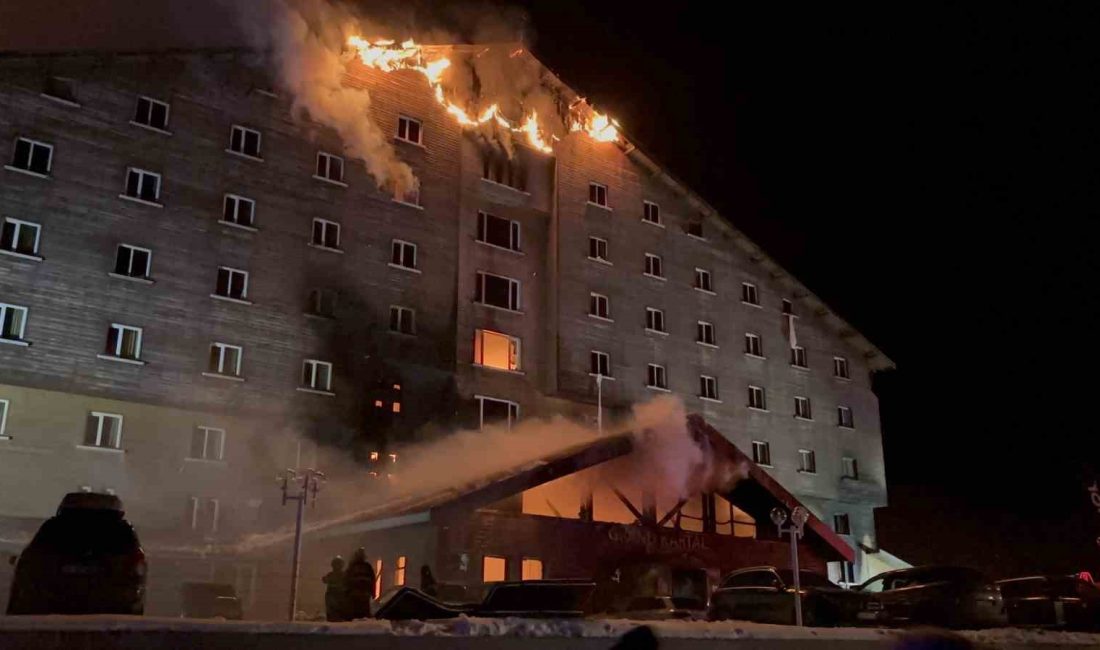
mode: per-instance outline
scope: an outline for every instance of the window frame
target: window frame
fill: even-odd
[[[224,462],[225,458],[224,451],[225,453],[226,431],[224,428],[204,425],[196,425],[192,432],[192,447],[188,451],[187,460],[194,460],[212,462]],[[195,436],[199,431],[203,432],[203,449],[202,456],[195,456],[191,455],[194,446]],[[212,457],[207,453],[210,446],[210,435],[212,431],[218,434],[216,450],[216,454]]]
[[[813,421],[812,412],[812,407],[810,398],[803,396],[794,396],[794,402],[795,406],[794,411],[794,418],[809,421]]]
[[[29,307],[10,303],[0,303],[0,342],[21,345],[26,345],[26,328],[29,317]],[[6,336],[3,328],[6,320],[8,311],[16,311],[21,312],[22,316],[19,325],[18,337],[10,338]]]
[[[717,378],[710,375],[700,375],[700,392],[699,397],[704,400],[716,402],[720,402],[720,399],[717,386]]]
[[[256,129],[244,126],[240,124],[232,124],[231,129],[229,143],[225,150],[228,153],[251,160],[261,162],[263,161],[262,152],[262,132]],[[255,154],[247,152],[248,135],[255,135]],[[239,143],[236,142],[238,133],[240,133],[240,139]],[[234,144],[240,144],[240,149],[236,148]]]
[[[17,136],[14,141],[12,155],[10,164],[4,165],[6,169],[42,178],[47,178],[51,176],[54,151],[54,145],[40,140],[24,136]],[[32,166],[36,148],[45,148],[47,152],[46,168],[45,172],[35,170]],[[27,158],[25,167],[18,164],[17,156],[20,142],[26,142],[28,146]]]
[[[41,240],[42,226],[40,223],[28,221],[11,217],[4,217],[0,224],[0,252],[6,254],[38,260],[42,259],[39,254],[39,249]],[[18,250],[17,246],[20,239],[20,235],[24,227],[34,228],[35,232],[33,251],[29,253]],[[10,223],[13,224],[12,235],[12,248],[3,247],[2,233],[5,225]]]
[[[520,254],[524,253],[521,246],[522,227],[520,221],[499,217],[483,210],[477,210],[477,230],[474,239],[479,243],[494,248]],[[489,241],[488,236],[490,218],[508,223],[509,245],[505,246]]]
[[[791,367],[803,370],[809,370],[808,359],[808,355],[804,346],[797,345],[790,348],[791,354],[790,363]]]
[[[475,328],[474,337],[473,364],[481,367],[519,373],[523,371],[522,360],[522,340],[518,337],[494,330],[482,328]],[[485,334],[502,337],[508,340],[509,348],[509,367],[505,368],[484,363],[485,353]]]
[[[171,113],[170,114],[171,107],[170,103],[145,95],[138,95],[136,100],[134,115],[130,122],[133,125],[164,134],[171,135],[171,131],[168,130]],[[164,122],[163,126],[152,125],[153,109],[155,105],[164,106]],[[141,104],[143,101],[148,102],[147,121],[141,121]]]
[[[608,322],[613,322],[610,312],[610,300],[607,295],[596,292],[590,291],[589,302],[589,308],[588,313],[589,317]],[[593,307],[597,307],[602,303],[605,308],[604,315],[600,315],[598,308],[593,311]]]
[[[348,186],[344,179],[346,170],[346,160],[341,156],[329,153],[323,150],[317,150],[313,178],[332,184],[344,187]],[[339,173],[338,178],[332,178],[333,167],[332,163],[334,160],[339,161]],[[324,175],[320,174],[322,160],[324,160]]]
[[[762,306],[759,299],[759,290],[757,285],[753,283],[743,281],[741,284],[742,289],[741,294],[741,303],[755,307],[760,307]]]
[[[511,430],[519,420],[521,411],[519,403],[515,401],[479,394],[473,396],[478,403],[479,415],[479,431],[484,430],[485,424],[484,406],[486,401],[496,402],[506,404],[508,408],[508,416],[506,420],[508,430]]]
[[[601,377],[605,379],[612,379],[611,358],[609,353],[599,350],[590,350],[589,359],[589,375],[596,377]],[[606,373],[602,372],[606,368]]]
[[[660,205],[656,202],[648,200],[643,200],[643,207],[642,222],[659,227],[664,227]],[[656,218],[649,218],[654,214]]]
[[[607,210],[611,210],[609,195],[609,189],[607,185],[593,181],[589,181],[589,188],[587,204]],[[602,203],[601,200],[601,189],[602,191]]]
[[[661,256],[645,251],[644,256],[645,261],[643,275],[655,279],[664,281],[667,280],[663,272],[663,260]]]
[[[0,440],[10,440],[11,436],[7,432],[6,425],[7,427],[7,420],[10,409],[10,399],[0,398]]]
[[[843,456],[841,460],[842,462],[842,474],[840,478],[850,480],[859,480],[860,476],[858,464],[858,460],[852,456]]]
[[[141,355],[143,344],[143,328],[134,326],[117,323],[113,323],[109,324],[108,339],[109,342],[112,330],[118,330],[118,334],[115,339],[114,349],[106,353],[113,358],[134,361],[142,361]],[[136,332],[135,352],[134,356],[122,356],[121,351],[124,341],[124,337],[127,332]]]
[[[311,224],[311,229],[309,245],[316,248],[328,251],[336,251],[343,252],[340,246],[342,234],[341,223],[318,217],[313,217]],[[334,229],[336,236],[336,246],[330,246],[327,243],[329,232]],[[318,232],[318,226],[320,226],[320,243],[315,239]]]
[[[120,414],[93,410],[89,412],[89,416],[96,419],[96,428],[95,441],[90,445],[86,436],[80,446],[88,448],[115,450],[122,450],[121,445],[124,429],[124,416]],[[104,433],[104,421],[108,419],[117,420],[118,424],[115,444],[110,444],[110,434],[108,434],[108,444],[102,444]]]
[[[212,353],[214,348],[218,349],[218,360],[215,368],[208,368],[208,372],[220,376],[237,378],[241,378],[241,367],[243,363],[243,346],[230,344],[218,341],[213,341],[210,345]],[[226,358],[227,350],[236,350],[236,362],[232,372],[225,372]]]
[[[805,474],[817,474],[816,463],[816,454],[814,450],[810,449],[801,448],[798,449],[799,459],[799,467],[798,472]]]
[[[747,389],[749,397],[747,405],[748,409],[764,412],[768,412],[767,405],[766,391],[764,387],[752,384],[748,384]],[[758,395],[759,399],[754,398]]]
[[[256,230],[256,201],[248,197],[232,193],[225,193],[223,197],[223,208],[222,217],[220,223],[240,228],[252,230]],[[241,223],[240,219],[242,203],[250,206],[248,223]],[[234,209],[232,210],[233,220],[225,218],[231,201]]]
[[[305,379],[305,369],[308,365],[310,369],[310,378],[308,383],[303,383],[298,389],[329,394],[333,393],[332,388],[333,374],[333,363],[331,362],[310,358],[303,359],[301,379]],[[324,366],[328,370],[324,388],[317,388],[317,382],[318,376],[317,369]]]
[[[697,320],[697,336],[696,343],[707,347],[718,348],[716,334],[716,329],[714,323],[707,321]],[[709,336],[704,335],[709,331]]]
[[[833,355],[833,374],[834,378],[844,380],[851,380],[849,362],[846,357]]]
[[[407,336],[416,336],[417,331],[416,322],[416,309],[401,305],[390,305],[390,332]],[[398,314],[398,319],[399,329],[393,329],[394,317],[394,313]],[[409,331],[405,331],[401,326],[407,321],[411,322],[410,323]]]
[[[770,442],[759,440],[752,440],[751,444],[752,448],[752,458],[754,463],[760,466],[767,467],[772,467],[770,452]],[[763,454],[757,451],[762,450]]]
[[[654,363],[647,363],[646,372],[646,388],[669,392],[667,369],[665,365]]]
[[[745,332],[744,337],[745,345],[744,354],[749,357],[761,359],[766,358],[763,352],[762,337],[754,332]]]
[[[699,267],[695,267],[695,281],[693,287],[695,290],[712,295],[716,294],[714,289],[713,276],[710,270]]]
[[[837,405],[837,426],[841,428],[850,429],[854,429],[854,415],[850,407],[843,405]],[[847,418],[845,418],[845,414],[847,414]]]
[[[588,235],[589,245],[588,259],[594,261],[609,265],[613,265],[609,258],[609,240],[600,237]],[[594,245],[597,256],[592,255],[593,249]],[[598,255],[601,251],[601,244],[602,248],[603,256]]]
[[[395,139],[407,143],[423,147],[424,127],[423,121],[400,113],[398,117]],[[416,124],[417,139],[408,138],[409,128],[412,124]],[[402,131],[403,125],[405,127],[403,136]]]
[[[479,270],[476,274],[475,298],[474,302],[483,306],[515,313],[522,313],[522,281],[520,280],[497,274]],[[484,302],[487,296],[486,283],[488,277],[491,277],[508,281],[508,300],[509,306],[502,306]]]
[[[124,243],[119,243],[116,249],[116,259],[114,268],[111,275],[118,277],[123,277],[128,279],[145,280],[151,280],[151,265],[153,253],[151,249],[146,248]],[[133,251],[139,251],[146,254],[146,260],[144,273],[140,275],[136,275],[132,274],[134,258]],[[128,272],[122,273],[118,272],[119,255],[124,248],[130,251],[129,255]]]
[[[161,194],[163,178],[161,174],[141,168],[131,166],[127,168],[123,194],[118,195],[123,199],[152,206],[163,207],[161,200]],[[155,184],[154,199],[149,199],[143,197],[143,190],[149,178],[155,179]],[[137,175],[136,195],[129,194],[130,181],[131,175]]]
[[[214,293],[210,295],[217,299],[232,301],[245,304],[251,304],[249,297],[250,277],[250,273],[242,269],[220,265],[216,277],[216,284]],[[239,296],[233,295],[233,280],[236,275],[243,275],[243,285]],[[219,293],[222,271],[226,271],[228,279],[226,285],[226,294]]]
[[[851,536],[851,525],[849,513],[834,513],[833,518],[833,528],[837,535]]]
[[[647,306],[645,309],[645,332],[667,335],[668,331],[666,327],[665,316],[664,310]]]
[[[420,272],[418,265],[418,245],[409,241],[395,238],[391,240],[391,257],[389,266],[406,271],[416,272]],[[406,254],[411,249],[412,253],[412,265],[410,266],[405,264],[406,258]],[[399,261],[394,262],[395,254]]]

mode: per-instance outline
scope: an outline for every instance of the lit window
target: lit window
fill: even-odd
[[[302,387],[308,389],[327,392],[331,391],[332,369],[332,363],[311,359],[307,359],[303,361],[302,378]]]
[[[766,405],[765,392],[762,387],[750,385],[748,388],[748,407],[759,410],[766,410]]]
[[[843,379],[850,379],[848,360],[843,357],[833,357],[834,369],[834,376]]]
[[[610,357],[608,353],[594,350],[590,352],[590,374],[605,377],[611,377],[610,362]]]
[[[664,279],[663,269],[663,265],[661,257],[646,252],[645,257],[645,263],[644,274],[656,278]]]
[[[247,301],[249,273],[245,271],[228,267],[219,267],[216,280],[215,297],[226,298],[234,300],[243,301]]]
[[[225,429],[202,426],[196,426],[192,434],[189,458],[193,459],[221,461],[224,457]]]
[[[50,173],[52,162],[53,145],[27,138],[21,137],[16,139],[12,160],[10,168],[44,176]]]
[[[519,420],[519,405],[511,401],[482,396],[476,396],[479,410],[479,426],[482,430],[487,426],[503,423],[508,430]]]
[[[109,329],[106,347],[106,354],[118,358],[133,360],[140,360],[142,333],[141,328],[117,324],[112,324]]]
[[[224,197],[222,222],[250,228],[254,227],[255,213],[255,201],[245,197],[233,194],[226,194]]]
[[[714,325],[711,323],[703,321],[697,321],[697,342],[704,345],[712,346],[716,346],[716,338]]]
[[[28,315],[28,308],[10,304],[0,303],[0,341],[17,342],[24,345],[25,328]]]
[[[477,329],[475,333],[474,344],[474,363],[493,368],[515,371],[519,369],[520,342],[518,338],[487,330]]]
[[[707,270],[699,268],[695,268],[695,273],[694,288],[697,290],[710,293],[714,293],[711,273]]]
[[[850,535],[851,531],[849,515],[847,514],[836,514],[834,517],[834,530],[841,535]]]
[[[133,123],[143,126],[162,131],[166,131],[168,126],[169,112],[170,109],[169,104],[144,96],[140,96],[137,100],[135,114],[133,119]]]
[[[812,419],[811,404],[809,399],[805,397],[797,396],[794,399],[794,414],[796,418],[806,419],[807,420]]]
[[[520,251],[520,222],[499,218],[484,212],[478,212],[477,235],[477,241],[494,246],[514,251]]]
[[[602,207],[608,207],[608,190],[607,186],[599,183],[591,182],[589,185],[589,196],[588,203]]]
[[[134,278],[146,279],[150,276],[151,256],[151,250],[123,244],[118,246],[113,274]]]
[[[517,312],[520,308],[520,282],[516,280],[483,272],[477,272],[475,295],[475,302]]]
[[[664,313],[662,310],[653,308],[646,308],[646,329],[651,331],[663,333],[666,333],[665,326]]]
[[[745,347],[744,352],[748,355],[758,357],[762,357],[762,343],[759,335],[752,333],[745,333]]]
[[[412,335],[416,334],[415,319],[415,311],[411,308],[399,306],[391,306],[390,311],[390,332]]]
[[[657,225],[661,225],[661,215],[659,205],[653,202],[647,201],[643,201],[643,221]]]
[[[667,383],[666,370],[664,366],[656,364],[647,364],[647,387],[662,390],[667,390]]]
[[[84,441],[85,446],[115,449],[120,449],[123,421],[123,416],[116,414],[112,414],[93,411],[89,413]]]
[[[340,157],[324,152],[317,152],[317,160],[315,178],[342,185],[344,176],[344,159]]]
[[[700,392],[699,396],[702,398],[712,400],[719,400],[718,395],[716,379],[715,377],[702,375],[704,376],[700,376]]]
[[[375,562],[375,576],[373,588],[373,598],[377,600],[381,596],[382,586],[382,579],[383,563],[381,559],[377,559]]]
[[[311,244],[317,247],[334,250],[338,250],[340,243],[340,224],[327,220],[318,218],[314,218],[312,224]]]
[[[211,344],[208,372],[216,374],[234,377],[239,377],[241,373],[241,365],[243,354],[243,347],[216,342]]]
[[[796,346],[791,349],[791,365],[798,368],[808,368],[806,349],[801,346]]]
[[[759,465],[767,466],[771,466],[770,449],[770,443],[763,441],[752,441],[752,450],[753,462]]]
[[[609,300],[607,296],[592,292],[590,296],[589,314],[590,316],[606,320],[610,320],[609,309]]]
[[[391,265],[405,269],[413,270],[417,270],[417,246],[412,243],[394,239],[391,244]]]
[[[396,138],[408,142],[415,144],[422,144],[422,123],[418,120],[405,116],[399,116],[397,126],[397,131]]]
[[[161,178],[159,174],[136,168],[128,168],[127,177],[123,198],[133,199],[149,203],[157,203],[159,197]]]
[[[243,156],[259,160],[261,157],[261,132],[238,125],[233,125],[231,129],[231,134],[229,147],[227,151]]]
[[[483,559],[483,582],[487,583],[496,582],[504,582],[507,578],[507,559],[503,557],[491,556],[486,555]]]
[[[838,426],[846,428],[854,428],[854,423],[852,411],[849,407],[841,406],[837,406]]]
[[[523,558],[522,563],[521,580],[543,580],[543,564],[541,560],[536,558]]]
[[[748,283],[742,283],[742,302],[750,305],[759,306],[759,299],[756,285]]]
[[[816,459],[814,450],[799,449],[799,471],[803,473],[813,474],[816,473]]]
[[[38,253],[41,229],[40,224],[5,217],[0,232],[0,250],[27,256],[36,256]]]
[[[406,576],[407,556],[398,556],[395,561],[394,578],[394,586],[404,586],[406,583]]]
[[[856,459],[851,457],[842,457],[842,477],[847,479],[858,480],[859,476],[858,463]]]
[[[589,237],[589,252],[588,257],[591,259],[603,262],[609,262],[608,255],[608,242],[604,239],[596,237]]]

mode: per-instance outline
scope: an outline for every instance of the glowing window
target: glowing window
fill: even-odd
[[[394,586],[403,586],[406,582],[406,574],[407,556],[398,556],[395,562],[394,582]]]
[[[479,329],[475,331],[474,350],[474,363],[488,367],[513,371],[519,369],[520,349],[520,339],[492,331]]]
[[[400,413],[401,411],[401,404],[402,403],[394,401],[392,405],[392,412],[395,413]]]
[[[543,564],[541,560],[536,558],[523,558],[522,563],[522,567],[521,580],[543,580]]]
[[[378,599],[381,596],[383,563],[381,559],[375,560],[375,577],[373,593],[374,593],[374,599]]]
[[[505,581],[507,576],[507,560],[503,557],[485,555],[483,559],[483,582],[488,583]]]

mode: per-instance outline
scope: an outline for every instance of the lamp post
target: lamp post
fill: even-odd
[[[597,392],[597,423],[598,433],[603,434],[602,417],[602,383],[603,377],[602,373],[596,374]]]
[[[319,485],[326,478],[323,473],[314,469],[297,470],[293,469],[287,469],[279,476],[283,497],[282,502],[284,506],[290,501],[297,501],[296,525],[292,561],[292,568],[288,620],[295,620],[300,569],[302,538],[305,505],[310,499],[315,506]],[[292,495],[291,490],[297,490]]]
[[[784,526],[788,519],[788,513],[783,509],[777,506],[771,510],[770,517],[777,528],[780,539],[785,534],[790,535],[791,563],[794,584],[795,616],[797,626],[803,626],[801,590],[799,564],[797,548],[798,544],[798,538],[802,536],[804,525],[809,517],[809,513],[803,506],[796,506],[790,514],[790,525]]]

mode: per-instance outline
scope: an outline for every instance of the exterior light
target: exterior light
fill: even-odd
[[[791,512],[791,522],[799,529],[801,529],[807,521],[809,517],[809,513],[803,506],[798,506]]]
[[[778,527],[783,525],[787,519],[787,515],[786,511],[779,507],[775,507],[770,512],[771,521]]]

